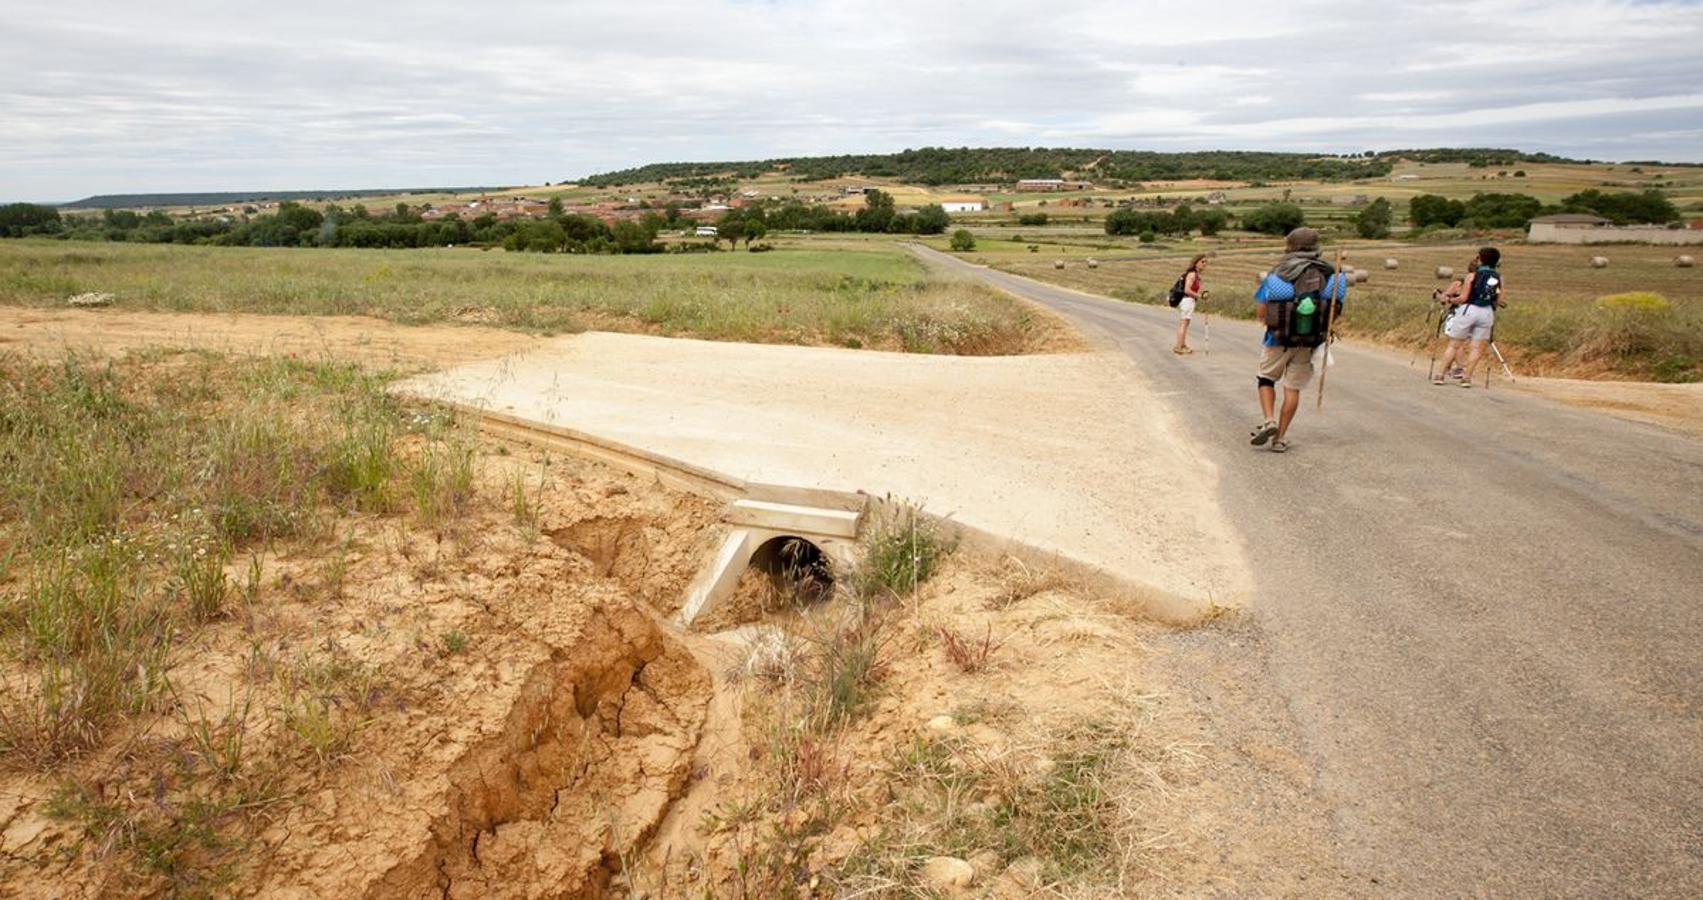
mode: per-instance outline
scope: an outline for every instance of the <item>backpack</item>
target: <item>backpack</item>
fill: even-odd
[[[1265,323],[1279,345],[1286,347],[1316,347],[1324,343],[1327,337],[1327,325],[1341,312],[1343,295],[1346,291],[1346,281],[1338,274],[1325,275],[1331,270],[1329,266],[1322,264],[1304,271],[1295,285],[1273,275],[1268,277],[1265,310]],[[1330,297],[1334,297],[1334,309],[1330,308]]]
[[[1186,295],[1185,283],[1189,273],[1185,272],[1177,278],[1168,295],[1168,302],[1171,307],[1178,307]]]

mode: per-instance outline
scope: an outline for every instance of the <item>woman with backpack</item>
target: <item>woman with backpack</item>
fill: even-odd
[[[1172,352],[1179,355],[1188,355],[1194,352],[1186,343],[1189,326],[1198,301],[1203,293],[1202,278],[1207,258],[1205,254],[1195,256],[1188,268],[1178,279],[1170,292],[1170,305],[1179,309],[1180,322]]]

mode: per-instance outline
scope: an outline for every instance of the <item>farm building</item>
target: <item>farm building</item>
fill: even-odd
[[[1021,191],[1061,191],[1084,190],[1092,187],[1092,183],[1081,181],[1069,181],[1061,179],[1021,179],[1016,184],[1016,190]]]
[[[1565,213],[1535,218],[1530,223],[1527,241],[1533,243],[1575,244],[1638,243],[1665,245],[1684,245],[1703,244],[1703,229],[1654,225],[1615,226],[1608,219],[1588,214]]]
[[[987,207],[986,202],[979,198],[954,197],[942,199],[939,203],[947,213],[963,213],[984,211]]]

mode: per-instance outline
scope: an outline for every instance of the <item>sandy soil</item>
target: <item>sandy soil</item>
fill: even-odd
[[[204,349],[243,354],[288,355],[314,359],[329,358],[373,367],[413,371],[457,365],[536,347],[543,339],[534,336],[476,324],[404,325],[374,318],[341,316],[307,317],[257,315],[130,312],[107,309],[77,310],[45,310],[0,305],[0,352],[57,353],[69,348],[111,353],[157,347]]]
[[[292,545],[257,557],[256,593],[228,618],[197,635],[172,673],[176,690],[222,734],[240,728],[244,766],[236,778],[260,784],[252,812],[220,816],[218,847],[189,855],[181,872],[156,872],[101,848],[111,836],[84,832],[82,821],[51,815],[52,798],[67,777],[89,786],[100,803],[126,808],[126,798],[148,797],[177,810],[217,782],[202,767],[186,718],[142,721],[136,734],[63,772],[0,772],[0,879],[6,896],[90,897],[203,891],[220,885],[263,896],[599,896],[622,855],[643,845],[685,783],[711,694],[711,679],[682,642],[661,626],[646,599],[678,596],[713,536],[714,505],[597,466],[519,456],[489,456],[482,476],[486,496],[499,499],[515,470],[546,479],[535,533],[519,526],[499,502],[480,505],[453,529],[433,533],[374,516],[338,522],[333,546]],[[303,748],[287,723],[302,690],[332,698],[332,720],[358,722],[347,744],[320,755]],[[232,563],[227,577],[244,584],[250,560]]]
[[[1240,602],[1248,583],[1238,544],[1219,512],[1215,470],[1191,451],[1128,358],[1111,353],[995,358],[932,357],[839,349],[741,345],[589,332],[548,341],[532,351],[409,380],[400,389],[420,396],[447,399],[586,432],[750,481],[893,495],[986,531],[1059,553],[1145,587],[1156,608],[1193,611]]]
[[[1703,383],[1679,384],[1546,378],[1522,378],[1514,388],[1569,404],[1599,410],[1614,416],[1669,428],[1703,438]]]

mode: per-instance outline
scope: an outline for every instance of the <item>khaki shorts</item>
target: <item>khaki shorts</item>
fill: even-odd
[[[1314,347],[1268,347],[1263,348],[1259,369],[1259,377],[1281,383],[1286,390],[1301,390],[1308,384],[1313,374],[1313,361]]]

